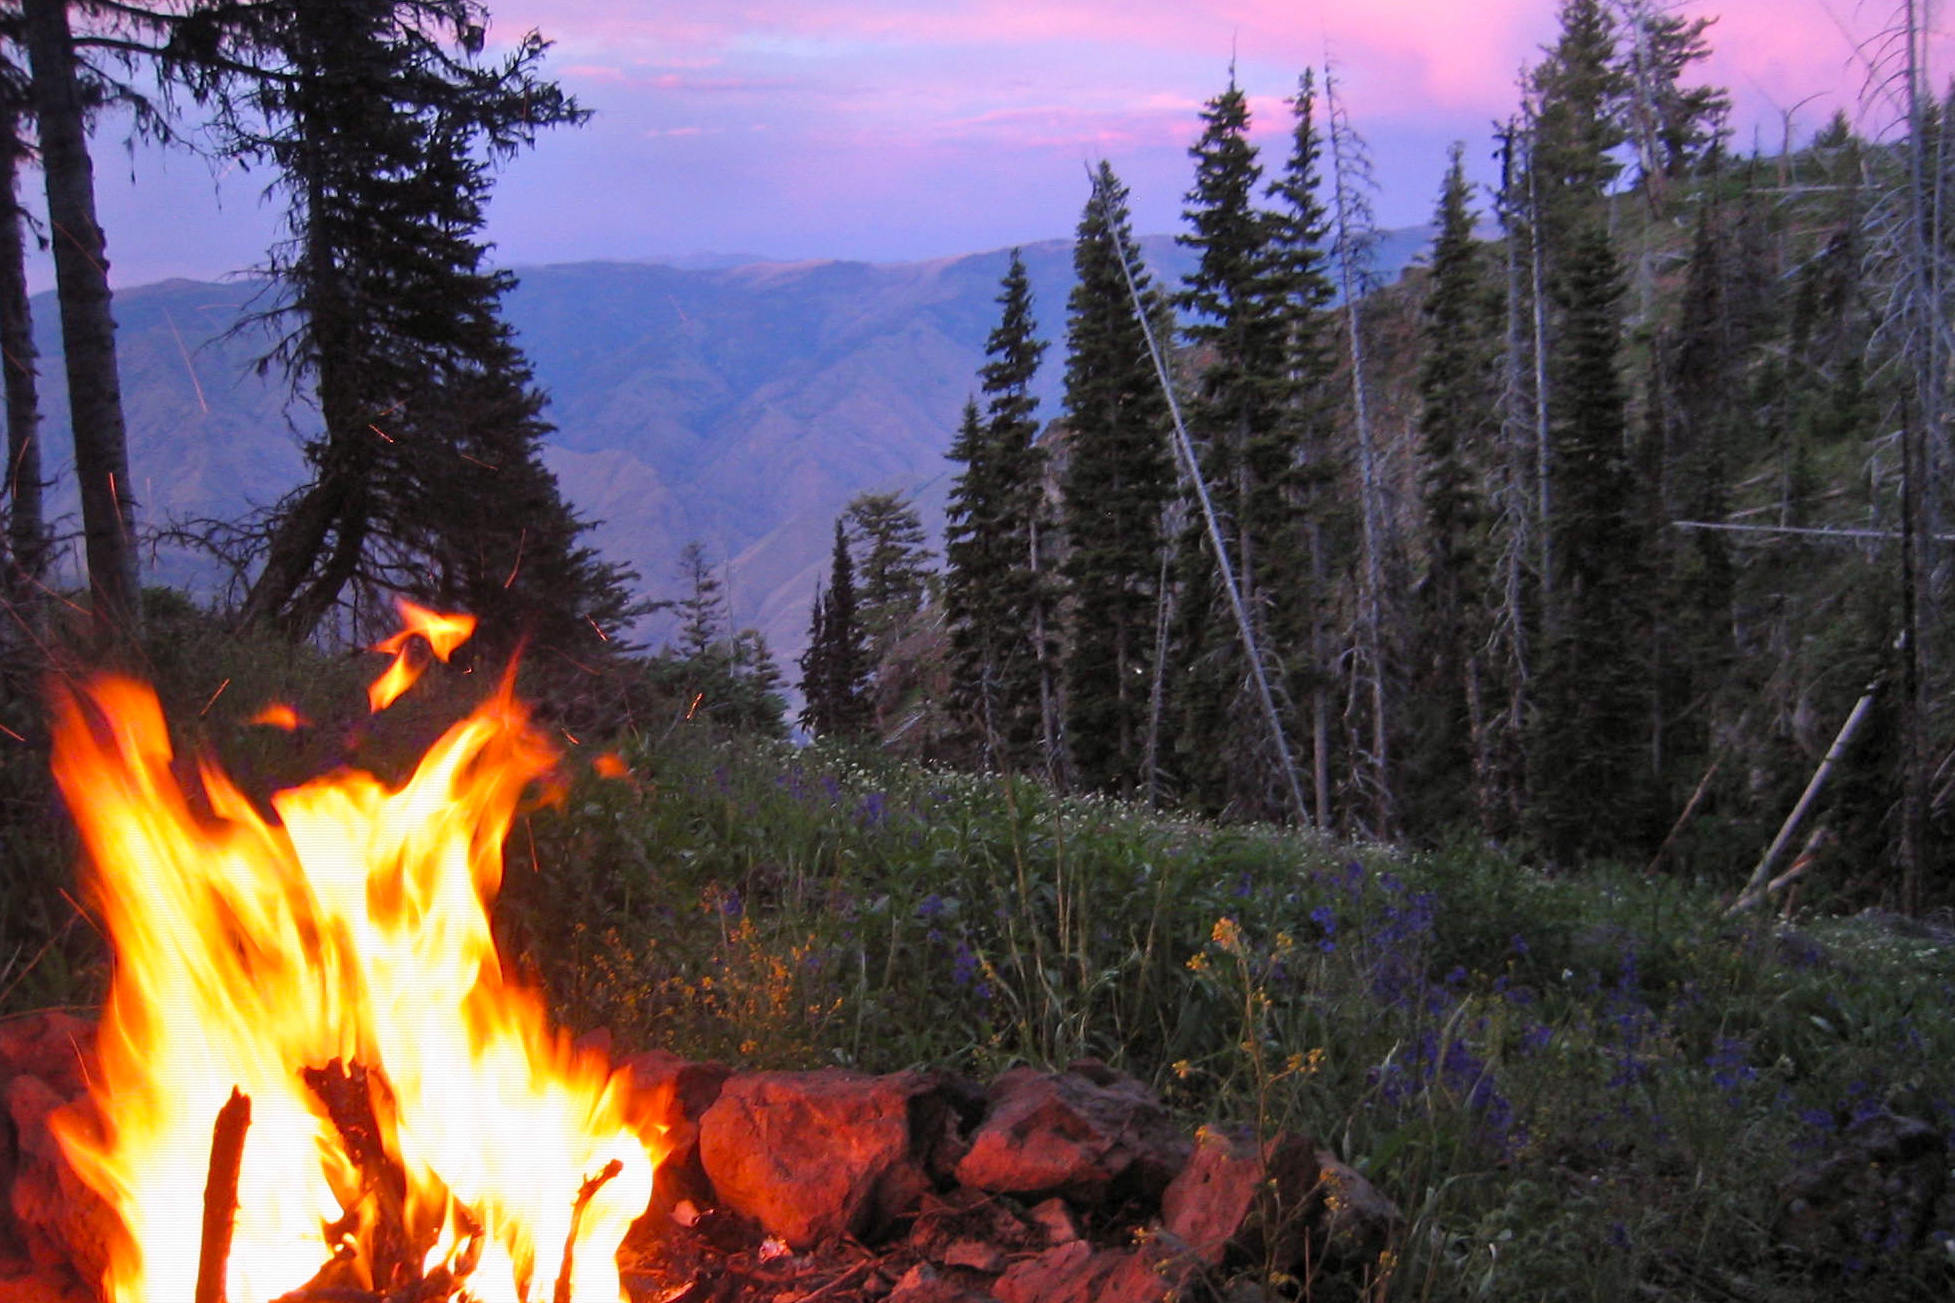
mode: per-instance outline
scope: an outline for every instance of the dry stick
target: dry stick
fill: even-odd
[[[612,1158],[599,1173],[583,1182],[574,1202],[570,1224],[566,1238],[560,1271],[553,1294],[553,1303],[570,1303],[572,1280],[574,1247],[580,1231],[582,1219],[591,1201],[602,1186],[622,1172],[622,1162]]]
[[[199,1265],[193,1303],[224,1303],[226,1278],[238,1204],[238,1190],[245,1137],[251,1121],[251,1100],[235,1086],[228,1100],[219,1110],[214,1126],[205,1193]]]
[[[1671,829],[1657,849],[1645,870],[1646,875],[1652,875],[1658,871],[1673,844],[1693,817],[1707,792],[1711,783],[1721,768],[1725,758],[1724,753],[1719,753],[1707,769]]]
[[[1772,886],[1771,870],[1793,838],[1831,773],[1841,759],[1870,712],[1883,680],[1877,675],[1868,685],[1840,730],[1830,748],[1737,899],[1726,911],[1727,917],[1747,909],[1766,897]]]

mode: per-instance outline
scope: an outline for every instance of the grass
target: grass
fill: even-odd
[[[1406,1231],[1364,1282],[1313,1282],[1302,1295],[1390,1300],[1945,1298],[1955,1263],[1873,1242],[1863,1252],[1805,1253],[1776,1230],[1778,1181],[1830,1153],[1856,1119],[1889,1107],[1955,1136],[1955,952],[1865,920],[1813,921],[1796,932],[1723,919],[1711,886],[1610,871],[1550,879],[1512,858],[1465,842],[1430,854],[1343,845],[1306,833],[1171,820],[1110,800],[1057,796],[1029,782],[933,771],[859,753],[734,739],[678,724],[624,745],[630,776],[601,780],[586,762],[599,746],[570,747],[565,799],[525,817],[512,840],[498,921],[510,960],[541,981],[572,1028],[608,1027],[618,1042],[770,1068],[841,1064],[876,1072],[925,1063],[988,1076],[1010,1065],[1096,1057],[1146,1079],[1189,1119],[1293,1129],[1326,1141],[1405,1211]],[[19,763],[0,768],[11,821],[0,898],[0,1011],[94,998],[101,957],[57,889],[70,848]],[[283,689],[330,714],[367,667],[282,664],[277,684],[263,657],[240,651],[238,664],[183,675],[173,708],[232,764],[269,781],[312,759],[304,740],[245,730],[246,713]],[[331,743],[389,770],[472,684],[447,682],[395,728]],[[203,699],[228,667],[232,686],[214,705]]]

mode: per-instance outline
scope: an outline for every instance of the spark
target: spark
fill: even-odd
[[[560,730],[567,739],[574,745],[581,745],[581,741],[566,728]]]
[[[526,540],[526,527],[520,533],[514,562],[510,571],[504,582],[503,586],[506,590],[512,586],[519,572]]]
[[[3,733],[19,742],[25,743],[26,739],[20,734],[3,724],[0,724],[0,733]]]
[[[394,444],[398,441],[378,427],[376,424],[368,423],[368,428],[377,435],[390,444]]]
[[[164,314],[192,384],[201,410],[207,417],[210,410],[190,356],[172,315],[165,309]]]
[[[591,615],[586,616],[587,621],[598,635],[602,641],[607,643],[611,640]]]
[[[220,684],[207,701],[199,714],[200,719],[205,716],[217,700],[226,690],[232,680],[228,676]]]
[[[704,692],[696,694],[687,711],[685,717],[686,720],[691,720],[694,716],[698,708],[703,701]]]

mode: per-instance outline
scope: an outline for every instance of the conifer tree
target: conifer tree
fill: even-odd
[[[262,532],[262,564],[245,599],[244,618],[306,637],[350,591],[357,602],[430,538],[431,521],[411,515],[475,449],[457,446],[441,404],[458,400],[501,413],[511,428],[483,436],[501,445],[487,462],[504,470],[473,485],[490,496],[444,518],[452,536],[435,542],[451,561],[474,553],[507,555],[507,543],[477,534],[478,524],[560,549],[556,584],[532,589],[536,601],[556,600],[563,632],[583,625],[590,652],[624,575],[593,564],[574,542],[582,532],[537,457],[539,404],[499,310],[513,277],[484,266],[489,163],[532,142],[539,127],[581,121],[586,113],[537,72],[546,44],[532,32],[498,63],[480,59],[487,14],[473,0],[354,0],[329,6],[298,0],[270,0],[241,10],[233,38],[265,71],[216,101],[226,150],[241,161],[271,163],[286,199],[289,238],[270,258],[277,297],[261,318],[279,328],[278,344],[262,365],[280,367],[315,399],[324,430],[306,447],[314,478],[275,509]]]
[[[1314,818],[1325,827],[1331,820],[1331,695],[1337,679],[1331,625],[1333,568],[1350,513],[1342,485],[1348,473],[1348,455],[1336,431],[1334,302],[1337,294],[1331,271],[1332,214],[1322,195],[1323,133],[1319,124],[1315,72],[1305,68],[1291,100],[1290,147],[1283,170],[1268,190],[1273,201],[1271,247],[1284,348],[1285,386],[1281,416],[1296,446],[1289,480],[1294,509],[1282,546],[1294,559],[1290,572],[1298,597],[1272,610],[1272,637],[1289,650],[1283,665],[1288,698],[1308,705]]]
[[[1221,516],[1256,644],[1272,647],[1271,629],[1293,625],[1297,588],[1288,483],[1297,461],[1296,426],[1282,417],[1289,390],[1281,279],[1271,253],[1271,220],[1256,204],[1262,173],[1250,132],[1248,100],[1233,82],[1203,109],[1203,133],[1191,150],[1197,171],[1184,214],[1192,230],[1176,238],[1199,255],[1174,303],[1184,314],[1183,334],[1204,366],[1189,418],[1200,447],[1201,467]],[[1260,710],[1240,633],[1219,599],[1215,556],[1192,531],[1180,541],[1175,646],[1174,766],[1186,791],[1203,807],[1273,815],[1289,804],[1278,739]]]
[[[924,604],[928,589],[928,564],[932,555],[925,544],[926,534],[920,517],[911,503],[898,493],[869,492],[858,495],[847,504],[844,514],[852,547],[858,551],[858,611],[864,635],[871,645],[899,637]]]
[[[703,545],[694,540],[684,546],[677,564],[683,595],[675,602],[680,621],[676,650],[685,659],[703,659],[722,649],[728,633],[727,614],[722,582],[707,559]]]
[[[870,735],[874,724],[868,692],[867,650],[858,616],[854,571],[843,518],[836,519],[829,584],[817,592],[811,617],[811,639],[802,661],[802,690],[806,705],[799,718],[803,726],[816,735],[844,740],[859,740]]]
[[[1651,700],[1647,659],[1646,514],[1627,449],[1627,400],[1620,371],[1622,274],[1606,230],[1590,224],[1563,257],[1557,304],[1563,323],[1556,358],[1553,456],[1559,496],[1553,521],[1556,605],[1549,620],[1529,752],[1532,824],[1545,849],[1561,860],[1647,851],[1650,784],[1647,763]]]
[[[972,402],[949,457],[964,465],[952,487],[946,522],[946,615],[952,635],[952,705],[965,722],[975,752],[990,764],[1051,772],[1056,759],[1051,668],[1054,654],[1044,639],[1050,597],[1040,555],[1044,452],[1037,445],[1036,399],[1030,388],[1046,343],[1037,339],[1028,279],[1022,259],[1014,249],[999,297],[1001,320],[988,339],[980,389],[987,399],[982,419]]]
[[[1069,300],[1064,408],[1069,454],[1063,489],[1070,635],[1065,663],[1066,731],[1075,779],[1084,787],[1126,794],[1145,790],[1154,777],[1146,771],[1156,668],[1156,636],[1164,555],[1164,514],[1174,491],[1174,470],[1169,451],[1166,407],[1133,296],[1158,321],[1166,312],[1131,235],[1126,192],[1109,165],[1102,161],[1077,231],[1073,254],[1077,282]]]
[[[1484,598],[1488,579],[1486,506],[1481,488],[1499,430],[1495,376],[1494,320],[1460,144],[1453,147],[1435,219],[1437,229],[1420,317],[1419,415],[1417,425],[1425,550],[1424,571],[1417,590],[1412,644],[1418,652],[1407,731],[1410,746],[1405,785],[1408,828],[1430,836],[1474,813],[1475,779],[1486,772],[1477,707],[1486,629]]]

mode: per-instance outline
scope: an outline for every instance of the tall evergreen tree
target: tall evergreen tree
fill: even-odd
[[[1069,454],[1063,487],[1070,634],[1065,662],[1066,730],[1075,780],[1088,788],[1128,794],[1148,789],[1154,776],[1145,769],[1151,752],[1164,553],[1164,514],[1174,491],[1174,469],[1169,450],[1168,412],[1134,300],[1165,328],[1166,309],[1132,239],[1126,192],[1109,165],[1102,161],[1078,227],[1072,256],[1077,280],[1069,300],[1064,408]]]
[[[682,594],[674,604],[681,623],[677,632],[676,651],[685,659],[702,659],[724,649],[729,632],[724,586],[707,558],[702,544],[694,540],[683,547],[677,564]]]
[[[858,615],[854,569],[843,518],[837,518],[828,585],[817,593],[811,619],[811,640],[802,662],[802,690],[806,705],[799,718],[804,727],[819,736],[859,741],[873,732],[873,710],[869,696],[867,649]]]
[[[512,528],[525,547],[555,545],[576,588],[532,588],[537,601],[557,600],[566,631],[614,609],[622,575],[599,566],[573,542],[581,531],[534,454],[541,428],[524,366],[513,383],[506,373],[516,353],[498,308],[513,278],[484,268],[481,232],[489,183],[487,163],[532,142],[538,127],[582,120],[583,111],[537,73],[545,43],[532,32],[499,64],[479,59],[487,14],[472,0],[354,0],[334,6],[281,0],[253,7],[238,39],[267,70],[247,91],[221,99],[228,150],[242,160],[271,162],[288,199],[288,240],[269,264],[279,297],[267,314],[283,331],[266,365],[279,364],[315,397],[324,431],[306,447],[313,480],[278,506],[267,527],[262,564],[245,599],[245,617],[305,637],[352,588],[356,596],[428,539],[432,522],[406,512],[439,494],[439,478],[477,450],[456,444],[457,426],[438,410],[454,400],[499,413],[510,428],[483,436],[500,445],[485,462],[502,470],[469,486],[492,496],[446,516],[434,561],[505,552],[508,544],[478,531]]]
[[[1334,221],[1325,197],[1321,158],[1324,149],[1314,69],[1305,69],[1291,100],[1290,148],[1282,172],[1270,186],[1273,266],[1284,344],[1285,388],[1280,416],[1296,445],[1289,483],[1295,506],[1281,546],[1291,558],[1297,600],[1277,605],[1271,614],[1273,640],[1288,651],[1282,660],[1288,699],[1308,705],[1314,818],[1325,827],[1332,819],[1332,695],[1337,679],[1332,624],[1334,570],[1351,513],[1342,487],[1348,473],[1348,453],[1337,431],[1335,322],[1330,310],[1336,298],[1331,263]]]
[[[900,494],[874,492],[859,494],[848,503],[844,511],[851,544],[858,552],[858,607],[863,633],[872,644],[899,636],[923,606],[928,592],[928,564],[931,558],[921,518],[911,503]]]
[[[1044,453],[1037,443],[1036,399],[1030,388],[1046,343],[1037,339],[1028,279],[1022,259],[1014,249],[999,297],[1001,319],[988,338],[980,388],[987,401],[982,419],[972,403],[949,457],[964,464],[952,487],[946,522],[946,614],[952,637],[953,707],[966,722],[975,752],[990,764],[1050,771],[1055,763],[1051,647],[1045,642],[1050,593],[1040,554]]]
[[[1288,483],[1298,458],[1295,425],[1282,417],[1289,388],[1282,290],[1271,248],[1271,220],[1256,202],[1263,173],[1250,134],[1248,98],[1233,82],[1203,109],[1203,133],[1191,150],[1197,171],[1184,214],[1192,231],[1176,238],[1199,255],[1174,303],[1183,313],[1183,334],[1203,364],[1190,420],[1200,444],[1200,463],[1225,530],[1254,643],[1271,648],[1271,631],[1292,623],[1287,604],[1297,601]],[[1175,647],[1174,767],[1184,788],[1201,806],[1250,814],[1279,814],[1289,802],[1281,741],[1261,709],[1240,631],[1220,598],[1216,557],[1193,530],[1180,541]],[[1281,677],[1278,664],[1269,663],[1264,672]]]
[[[1546,850],[1561,859],[1634,854],[1648,850],[1650,682],[1647,661],[1646,513],[1627,449],[1627,401],[1620,370],[1622,273],[1606,230],[1591,224],[1565,253],[1557,292],[1563,324],[1556,360],[1553,452],[1559,504],[1553,520],[1556,604],[1549,621],[1530,750],[1531,821]]]
[[[1407,827],[1428,837],[1474,814],[1477,781],[1489,767],[1481,747],[1481,649],[1486,640],[1487,514],[1482,488],[1498,431],[1494,302],[1487,285],[1460,145],[1454,145],[1434,222],[1437,228],[1420,316],[1417,426],[1425,555],[1414,613],[1412,644],[1416,649],[1405,783]]]

